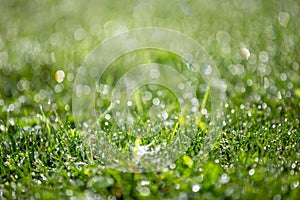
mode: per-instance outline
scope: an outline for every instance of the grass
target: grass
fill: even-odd
[[[27,119],[16,119],[14,126],[10,124],[1,131],[1,177],[2,181],[1,190],[3,197],[10,198],[25,198],[32,197],[45,199],[68,198],[73,195],[79,198],[93,198],[114,196],[118,198],[143,198],[143,194],[148,198],[176,198],[181,197],[201,199],[222,198],[236,198],[251,199],[256,197],[265,198],[271,198],[279,195],[283,198],[295,199],[299,194],[299,142],[300,137],[297,133],[299,126],[299,120],[294,113],[274,116],[270,108],[260,109],[256,106],[246,105],[244,110],[230,104],[226,110],[227,116],[224,120],[225,125],[221,135],[209,155],[201,155],[201,136],[197,137],[184,156],[180,158],[173,164],[161,172],[130,174],[106,168],[102,165],[101,160],[93,160],[88,150],[82,144],[82,140],[71,121],[68,117],[61,119],[52,111]],[[198,192],[193,192],[193,188],[197,185],[201,188]],[[251,112],[251,116],[247,115]]]
[[[300,195],[300,118],[300,79],[299,34],[300,14],[298,1],[271,1],[267,2],[247,1],[210,2],[206,1],[174,1],[171,7],[167,1],[137,2],[126,1],[114,2],[102,0],[83,3],[78,1],[67,2],[53,1],[23,3],[18,1],[1,1],[0,16],[0,199],[216,199],[297,199]],[[224,116],[221,121],[222,128],[216,141],[208,153],[203,152],[207,125],[204,114],[198,129],[195,133],[195,138],[182,156],[159,172],[127,173],[105,167],[105,163],[84,142],[81,131],[75,124],[72,114],[72,93],[76,70],[82,63],[85,56],[102,41],[120,30],[131,29],[146,26],[157,26],[171,28],[182,32],[192,37],[205,48],[216,64],[227,85],[227,99],[224,106]],[[186,65],[185,61],[173,54],[159,51],[141,50],[117,59],[104,77],[113,84],[117,76],[109,76],[118,72],[118,66],[134,58],[136,63],[153,62],[174,66],[176,69]],[[204,99],[200,105],[201,109],[210,107],[210,92],[200,81],[198,99]],[[152,141],[128,135],[124,140],[132,140],[132,145],[137,148]],[[173,102],[174,96],[166,92],[164,99],[174,112],[178,112],[178,102]],[[166,137],[160,140],[170,141],[176,132],[162,126],[160,133],[170,133],[172,137]],[[140,129],[150,116],[144,115],[132,130]],[[66,76],[62,82],[56,80],[55,73],[59,70],[63,70]],[[145,111],[148,105],[137,104],[136,110],[137,114]],[[250,50],[251,56],[247,59],[241,50],[242,46]],[[112,132],[117,124],[108,124],[106,132]],[[139,103],[141,96],[136,92],[133,100]],[[122,68],[121,75],[129,69]],[[173,127],[178,128],[180,123],[175,123]],[[103,116],[111,112],[109,108]]]

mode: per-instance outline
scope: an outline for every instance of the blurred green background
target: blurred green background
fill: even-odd
[[[216,63],[223,77],[228,85],[228,94],[231,100],[252,102],[280,100],[293,97],[299,93],[300,84],[299,69],[300,58],[299,53],[300,18],[299,3],[293,0],[281,1],[242,1],[238,0],[226,1],[190,1],[186,0],[164,1],[75,1],[5,1],[1,0],[0,12],[0,104],[2,112],[13,109],[17,115],[23,107],[33,111],[41,103],[47,109],[47,101],[55,102],[59,108],[69,108],[74,78],[76,77],[76,70],[81,64],[87,54],[104,40],[117,33],[135,28],[151,26],[170,28],[181,32],[193,38],[203,46]],[[58,70],[64,70],[64,79],[60,82],[56,82],[55,75]],[[246,60],[240,48],[246,47],[250,52],[251,56]]]

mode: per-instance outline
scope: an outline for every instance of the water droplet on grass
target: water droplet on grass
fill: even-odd
[[[207,64],[204,69],[203,72],[204,75],[210,75],[212,72],[212,67],[211,66]]]
[[[152,96],[152,93],[148,91],[145,91],[143,95],[143,97],[142,97],[144,102],[151,100]]]
[[[128,107],[132,106],[132,101],[127,101],[127,105]]]
[[[67,78],[68,81],[73,81],[74,77],[73,73],[68,73]]]
[[[273,200],[281,200],[281,195],[280,194],[276,194],[273,198]]]
[[[160,104],[160,100],[158,98],[154,98],[152,102],[153,102],[153,104],[157,106],[158,105]]]
[[[14,104],[9,104],[7,111],[7,112],[11,112],[14,111],[15,107]]]
[[[142,182],[141,180],[141,185],[143,186],[151,184],[149,183],[151,182],[147,180],[143,180]]]
[[[229,182],[230,178],[225,172],[224,174],[222,174],[219,180],[220,185],[221,184],[225,184]]]
[[[55,80],[59,83],[63,82],[64,78],[65,78],[65,74],[63,70],[58,70],[55,74]]]
[[[58,93],[62,92],[64,88],[64,86],[60,84],[57,84],[54,88],[55,92]]]
[[[267,52],[265,51],[261,51],[259,54],[259,60],[264,63],[268,62],[269,58],[269,56]]]
[[[250,52],[247,48],[243,47],[242,49],[241,47],[241,50],[245,59],[248,60],[250,56]]]
[[[255,174],[255,170],[254,169],[250,169],[249,172],[250,177],[251,176]]]
[[[176,164],[174,163],[173,163],[169,166],[171,170],[172,169],[175,169],[176,168]]]
[[[295,181],[294,183],[293,181],[291,188],[294,189],[298,187],[299,185],[299,181]]]
[[[198,184],[194,184],[192,187],[192,191],[194,192],[198,192],[201,188]]]
[[[0,129],[1,131],[5,131],[5,129],[6,129],[4,125],[0,125]]]
[[[68,189],[67,191],[66,189],[66,195],[68,196],[72,196],[73,195],[73,191]]]
[[[106,114],[105,117],[106,120],[110,120],[111,119],[111,115],[110,114]]]
[[[203,108],[202,110],[201,108],[201,112],[203,115],[207,115],[208,112],[207,109]]]
[[[281,73],[280,78],[282,81],[286,81],[287,79],[287,74],[285,73]]]
[[[285,27],[287,26],[290,19],[290,17],[289,13],[285,12],[280,12],[278,17],[279,23],[281,26]]]
[[[137,189],[142,196],[149,196],[151,191],[150,190],[148,187],[138,187]]]

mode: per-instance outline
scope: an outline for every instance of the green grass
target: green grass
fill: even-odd
[[[152,1],[147,3],[139,1],[90,1],[86,2],[34,1],[26,2],[1,0],[0,7],[0,199],[158,199],[297,199],[300,195],[300,94],[300,54],[299,50],[300,32],[300,5],[296,0],[284,1],[229,1],[225,2],[213,1]],[[227,97],[222,120],[222,130],[209,153],[203,153],[206,122],[204,120],[195,134],[195,138],[182,156],[160,172],[134,173],[127,173],[108,168],[104,164],[85,143],[82,137],[82,131],[76,127],[72,114],[72,93],[76,70],[82,63],[85,56],[105,39],[122,30],[136,28],[146,26],[157,26],[175,29],[193,38],[205,48],[216,64],[227,85]],[[186,65],[183,59],[170,53],[142,50],[126,56],[130,60],[136,54],[135,63],[154,62],[171,65],[176,69]],[[114,78],[108,74],[125,73],[117,70],[119,65],[127,62],[125,56],[113,63],[105,78],[113,83]],[[198,98],[205,99],[200,107],[210,107],[207,88],[199,88]],[[149,143],[149,141],[134,137],[128,136],[126,140],[132,140],[132,144],[138,147],[140,142]],[[66,76],[62,83],[56,82],[55,73],[61,69]],[[171,104],[174,96],[164,96],[170,103],[171,108],[178,112],[178,103]],[[251,54],[247,61],[241,51],[242,46],[248,48]],[[288,23],[279,17],[288,12],[290,17]],[[148,116],[144,116],[135,128],[142,127]],[[112,131],[116,124],[109,124],[107,132]],[[162,127],[162,133],[169,133],[166,127]],[[136,109],[143,112],[143,107],[139,104]],[[138,92],[135,97],[137,103],[140,99]],[[264,59],[265,51],[268,55],[268,60]]]

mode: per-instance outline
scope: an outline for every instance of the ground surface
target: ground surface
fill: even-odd
[[[279,1],[154,1],[42,1],[34,1],[26,2],[1,0],[0,8],[0,199],[171,199],[298,199],[300,195],[300,66],[300,5],[297,0]],[[85,56],[104,40],[117,33],[130,29],[153,26],[175,29],[193,38],[204,47],[218,68],[227,86],[227,98],[224,104],[224,116],[221,120],[222,128],[211,150],[206,154],[202,153],[205,124],[195,132],[196,137],[184,154],[177,160],[159,172],[135,173],[125,173],[105,167],[100,159],[94,155],[82,140],[82,133],[75,125],[72,115],[72,94],[76,70],[82,63]],[[183,60],[173,55],[160,52],[145,54],[141,52],[141,59],[183,66],[187,65]]]

